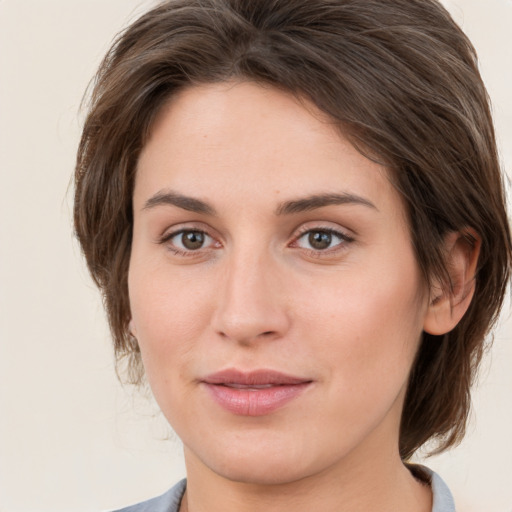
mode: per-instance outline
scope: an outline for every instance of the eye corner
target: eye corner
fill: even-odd
[[[316,257],[335,255],[342,251],[346,250],[351,243],[355,241],[355,238],[344,230],[340,228],[337,229],[330,226],[304,226],[294,237],[288,247],[301,249]]]
[[[197,257],[204,254],[208,251],[221,248],[222,246],[218,239],[203,228],[193,226],[189,227],[185,226],[180,226],[173,229],[169,229],[165,232],[155,241],[158,245],[162,245],[174,255],[182,257]]]

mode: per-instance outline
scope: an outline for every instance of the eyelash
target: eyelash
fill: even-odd
[[[346,245],[352,243],[355,239],[347,234],[329,227],[307,227],[300,230],[298,234],[288,246],[301,248],[298,244],[299,240],[312,233],[318,233],[327,234],[337,238],[341,241],[332,247],[324,249],[309,249],[302,247],[302,249],[310,256],[321,258],[320,257],[334,254],[346,249]],[[202,249],[211,249],[211,247],[201,247],[196,250],[191,249],[187,250],[181,249],[170,243],[172,239],[181,235],[188,233],[196,233],[209,238],[216,243],[220,248],[220,243],[215,241],[214,237],[210,236],[205,230],[192,228],[180,229],[164,235],[157,242],[162,245],[167,245],[168,249],[174,254],[181,257],[196,257],[200,254]]]
[[[291,245],[293,247],[297,246],[299,241],[303,238],[312,233],[319,233],[326,234],[338,238],[340,242],[331,247],[324,249],[311,249],[301,248],[311,256],[321,258],[322,256],[333,255],[339,252],[347,249],[347,245],[355,241],[355,239],[349,235],[341,231],[327,227],[306,227],[295,237]]]
[[[187,250],[181,249],[177,247],[170,243],[172,239],[181,235],[188,233],[195,233],[200,234],[213,240],[215,239],[202,229],[188,228],[186,229],[181,229],[164,235],[158,242],[158,243],[163,245],[167,245],[168,249],[174,254],[178,256],[185,257],[193,257],[198,255],[203,247],[202,247],[197,250]]]

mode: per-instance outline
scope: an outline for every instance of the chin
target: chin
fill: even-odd
[[[195,452],[195,459],[200,458],[200,464],[206,466],[217,475],[230,481],[253,485],[286,485],[315,475],[336,464],[343,455],[341,446],[336,450],[328,449],[313,442],[311,438],[292,442],[286,434],[287,440],[270,436],[265,439],[231,438],[208,448],[203,444],[200,450]]]
[[[210,468],[218,475],[231,481],[245,484],[266,486],[271,485],[283,485],[295,482],[312,475],[315,471],[308,471],[308,467],[303,467],[290,460],[270,460],[267,458],[248,461],[246,459],[242,461],[236,460],[226,460],[216,467]]]

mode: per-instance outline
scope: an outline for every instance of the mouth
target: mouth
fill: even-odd
[[[233,414],[247,416],[260,416],[272,413],[298,397],[314,382],[310,379],[292,376],[271,370],[260,370],[245,372],[233,369],[228,369],[208,376],[200,382],[209,392],[211,398],[224,409]]]

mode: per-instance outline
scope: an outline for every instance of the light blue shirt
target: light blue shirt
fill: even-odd
[[[183,479],[163,495],[113,512],[178,512],[182,498],[186,488],[186,479]],[[433,495],[433,505],[432,512],[455,512],[455,505],[450,491],[445,483],[440,476],[423,466],[424,471],[431,477],[431,484]]]

